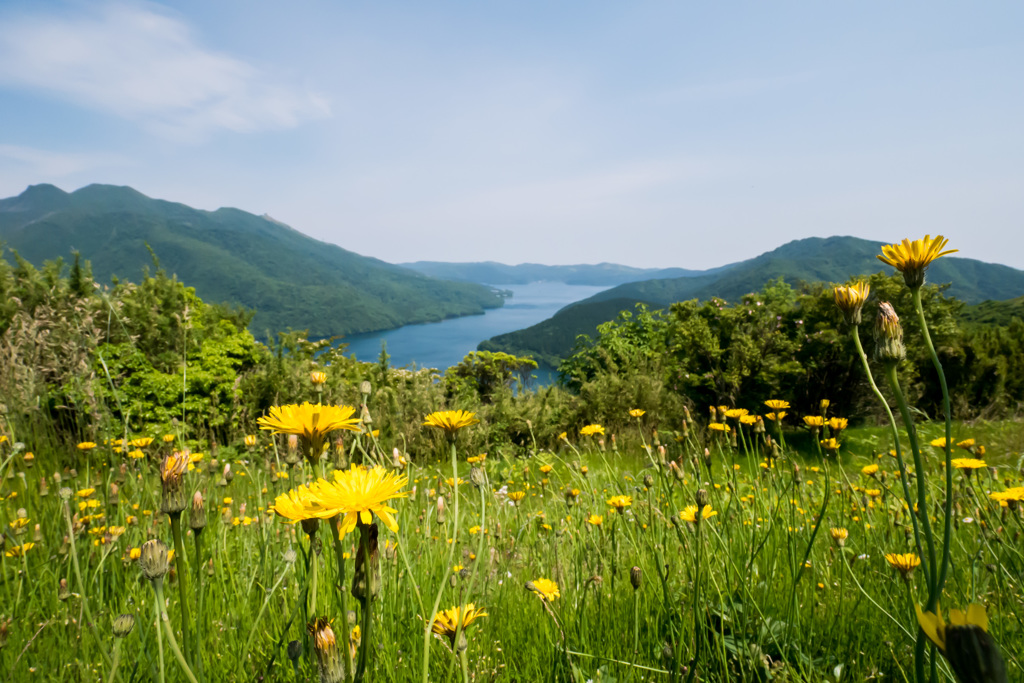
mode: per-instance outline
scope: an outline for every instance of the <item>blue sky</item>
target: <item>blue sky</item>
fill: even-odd
[[[383,2],[199,0],[172,3],[4,1],[0,6],[0,196],[15,196],[31,184],[50,182],[70,191],[93,182],[129,185],[151,196],[209,209],[231,206],[276,218],[311,236],[392,262],[423,260],[577,263],[608,261],[640,266],[707,268],[757,255],[795,238],[841,234],[892,242],[941,232],[966,256],[1024,268],[1024,9],[1021,3],[623,2]]]

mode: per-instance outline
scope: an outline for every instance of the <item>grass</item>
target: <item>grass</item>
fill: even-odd
[[[927,599],[919,571],[904,579],[884,555],[915,551],[894,468],[885,429],[859,428],[844,433],[838,461],[820,457],[812,440],[796,429],[786,434],[787,449],[771,468],[759,452],[708,435],[709,459],[703,455],[704,433],[667,445],[664,460],[645,446],[653,439],[642,420],[619,436],[615,452],[591,438],[571,436],[556,449],[520,459],[486,458],[483,490],[471,484],[467,453],[459,452],[460,501],[457,539],[450,463],[409,459],[410,498],[392,501],[401,530],[395,535],[380,525],[381,592],[372,606],[371,653],[366,681],[420,680],[425,619],[439,589],[441,610],[472,601],[489,613],[467,628],[466,666],[470,680],[913,680],[914,603]],[[142,460],[127,459],[102,445],[79,456],[77,471],[54,469],[64,453],[36,452],[33,460],[0,444],[0,521],[10,547],[35,541],[23,557],[0,557],[0,674],[8,680],[161,680],[161,659],[167,681],[188,680],[164,638],[157,639],[152,590],[128,550],[156,537],[173,546],[168,518],[160,513],[159,460],[171,447],[156,440]],[[288,524],[267,510],[276,497],[312,477],[308,464],[283,469],[273,443],[263,434],[253,450],[222,448],[215,463],[208,454],[183,479],[190,490],[204,493],[209,521],[200,536],[201,564],[196,563],[193,532],[183,523],[197,646],[183,638],[177,571],[171,570],[163,590],[172,628],[199,681],[317,680],[316,662],[304,630],[301,595],[310,578],[310,542],[299,525]],[[955,477],[953,560],[942,608],[983,603],[1013,681],[1024,675],[1019,652],[1024,652],[1022,517],[988,499],[988,492],[1020,484],[1019,462],[1024,426],[1012,421],[954,426],[954,436],[986,444],[989,469]],[[320,524],[316,615],[331,618],[339,643],[363,615],[342,613],[339,585],[352,583],[352,561],[340,582],[327,524]],[[429,680],[460,680],[464,673],[446,638],[430,638]],[[111,674],[112,621],[121,613],[135,614],[135,629],[120,643],[120,666]],[[701,488],[716,514],[698,525],[679,520],[679,512],[695,502]],[[375,444],[361,437],[352,446],[355,459],[381,457],[402,444]],[[541,577],[557,582],[562,596],[546,603],[524,585]],[[930,501],[941,495],[943,477],[937,458],[925,458]],[[70,498],[74,532],[70,533],[59,488],[96,489],[92,496]],[[306,641],[305,652],[293,664],[285,653],[290,640]],[[631,505],[615,513],[605,501],[616,495],[631,496]],[[347,535],[341,550],[355,559],[359,533]],[[941,424],[921,426],[924,443],[941,434]],[[831,540],[831,527],[850,531],[843,548]],[[125,526],[124,534],[112,541],[99,528]],[[859,473],[871,461],[882,467],[873,478]],[[448,501],[443,521],[436,514],[439,496]],[[951,680],[944,660],[939,660],[939,680]],[[30,523],[14,530],[21,509]],[[81,518],[98,512],[105,516],[84,525]],[[514,506],[507,492],[527,494]],[[600,526],[587,522],[591,514],[604,517]],[[334,453],[320,464],[328,472]],[[638,567],[639,588],[630,580]]]

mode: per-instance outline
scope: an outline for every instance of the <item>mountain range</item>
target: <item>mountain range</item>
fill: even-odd
[[[685,277],[709,274],[730,267],[726,266],[706,271],[677,268],[657,269],[653,268],[645,269],[610,263],[565,265],[549,265],[526,263],[515,265],[508,265],[492,261],[459,263],[427,261],[399,264],[424,274],[448,280],[471,282],[495,285],[515,285],[546,281],[562,282],[569,285],[614,286],[625,283],[646,280]]]
[[[307,330],[313,338],[369,332],[483,312],[504,304],[502,293],[481,284],[445,281],[315,240],[274,219],[231,208],[203,211],[182,204],[153,199],[129,187],[94,184],[69,193],[50,184],[31,186],[19,196],[0,200],[0,242],[37,266],[48,259],[69,258],[74,250],[91,263],[95,280],[108,283],[112,277],[136,282],[154,263],[149,246],[163,269],[194,289],[204,301],[245,306],[255,312],[250,328],[258,335],[291,329]]]
[[[615,318],[621,310],[632,310],[638,302],[657,309],[678,301],[716,297],[731,301],[760,289],[769,281],[780,277],[795,286],[802,282],[845,282],[851,277],[893,270],[876,259],[882,243],[846,236],[796,240],[754,258],[719,268],[676,278],[652,279],[622,284],[565,307],[552,317],[531,327],[494,337],[479,344],[481,350],[500,351],[531,357],[552,367],[569,354],[577,336],[581,334],[593,335],[598,325]],[[1013,305],[980,304],[989,301],[1000,301],[1024,295],[1024,272],[1007,266],[954,257],[944,257],[929,266],[928,281],[949,284],[947,293],[971,304],[979,304],[978,320],[1016,310]]]

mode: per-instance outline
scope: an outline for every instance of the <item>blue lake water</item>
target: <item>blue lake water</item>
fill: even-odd
[[[484,314],[450,319],[439,322],[407,326],[387,331],[347,337],[340,341],[348,344],[347,354],[363,361],[375,361],[379,356],[382,342],[386,342],[391,365],[399,367],[414,363],[419,367],[433,367],[443,370],[458,363],[482,341],[494,336],[531,326],[548,318],[567,304],[586,298],[608,288],[599,286],[570,285],[558,282],[536,282],[524,285],[503,285],[498,288],[514,292],[502,308],[488,310]],[[550,373],[538,372],[538,381],[542,384],[550,383]]]

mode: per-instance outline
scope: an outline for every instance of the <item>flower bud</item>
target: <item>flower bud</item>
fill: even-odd
[[[205,527],[207,523],[207,517],[203,500],[202,495],[200,491],[196,491],[193,496],[190,511],[190,518],[189,516],[190,527],[196,534],[200,533]]]
[[[360,384],[360,393],[368,396],[372,390],[372,386],[370,382],[364,379]]]
[[[643,485],[648,489],[652,488],[654,483],[654,479],[652,475],[648,473],[643,478]]]
[[[131,614],[122,614],[114,619],[112,630],[115,637],[119,638],[123,638],[130,634],[133,629],[135,622],[135,617]]]
[[[141,553],[139,561],[139,565],[145,578],[152,581],[161,580],[169,570],[168,547],[164,542],[158,539],[153,539],[148,541],[141,546]]]
[[[874,336],[876,344],[875,354],[877,359],[881,361],[894,363],[904,360],[906,356],[906,351],[903,341],[903,332],[897,315],[890,303],[882,302],[879,306],[879,311],[875,321]]]
[[[630,582],[634,590],[638,590],[641,586],[642,577],[642,573],[641,569],[637,566],[633,566],[630,572]]]
[[[702,488],[696,492],[695,498],[695,502],[698,509],[698,513],[705,507],[709,504],[709,498],[706,490]]]
[[[436,518],[438,524],[445,524],[445,502],[443,497],[438,497],[436,505]]]

